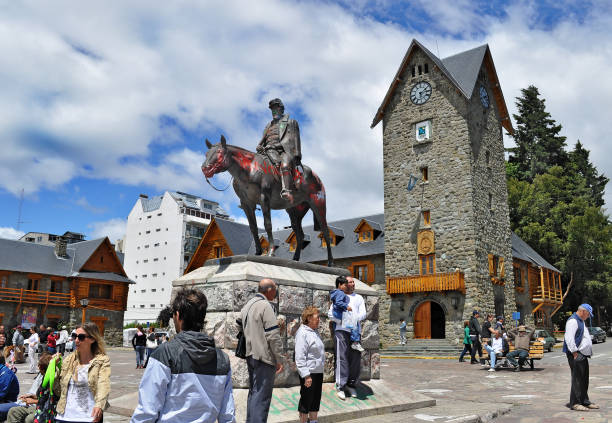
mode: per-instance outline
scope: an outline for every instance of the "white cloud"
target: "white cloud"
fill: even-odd
[[[424,34],[411,33],[399,27],[352,15],[370,2],[363,0],[354,7],[342,8],[327,2],[289,2],[264,0],[256,2],[220,1],[152,7],[150,2],[99,4],[92,3],[10,4],[0,17],[1,80],[0,127],[4,150],[0,158],[0,187],[17,195],[22,188],[29,194],[43,188],[58,188],[78,175],[127,184],[194,192],[229,206],[238,204],[232,191],[217,193],[206,186],[200,168],[205,148],[203,143],[194,150],[182,144],[182,134],[174,127],[159,127],[159,116],[172,116],[184,129],[208,136],[214,143],[222,131],[231,143],[253,149],[269,116],[267,100],[281,96],[291,114],[298,108],[307,118],[300,121],[304,161],[318,173],[326,186],[330,220],[383,211],[381,126],[372,130],[368,127],[413,36],[436,52],[436,42],[443,57],[488,42],[491,48],[508,107],[514,112],[514,99],[527,84],[537,84],[553,117],[563,124],[570,146],[580,137],[600,169],[612,175],[612,157],[605,152],[612,81],[605,76],[612,65],[610,34],[611,14],[601,12],[606,6],[597,2],[587,25],[570,18],[551,32],[533,28],[534,8],[523,2],[507,7],[504,18],[484,17],[469,0],[419,3],[435,19]],[[152,142],[172,150],[164,157],[151,157]],[[461,34],[465,39],[439,34],[439,30]],[[226,176],[216,176],[212,182],[223,187]]]
[[[116,218],[104,221],[93,222],[87,225],[90,230],[87,238],[94,239],[108,237],[111,243],[114,243],[125,236],[127,220],[120,218]]]
[[[11,227],[0,227],[0,238],[17,240],[18,239],[22,237],[25,233],[22,231],[17,230]]]

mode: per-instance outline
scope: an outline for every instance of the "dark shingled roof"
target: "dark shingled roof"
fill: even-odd
[[[513,232],[511,237],[512,247],[512,253],[513,257],[535,264],[536,266],[540,266],[552,270],[556,272],[561,272],[549,263],[534,250],[524,241]]]
[[[384,229],[384,214],[375,214],[377,215],[365,216],[330,222],[329,223],[335,230],[340,229],[346,236],[332,248],[332,252],[334,259],[365,256],[380,254],[384,254],[384,232],[379,234],[372,242],[358,242],[358,236],[354,231],[355,228],[364,218],[375,225],[382,230]],[[320,231],[314,231],[313,226],[307,226],[303,228],[305,236],[309,236],[312,241],[305,246],[301,253],[301,261],[310,262],[321,262],[327,261],[327,248],[322,248],[318,236]],[[291,229],[285,229],[278,231],[274,231],[275,240],[283,240],[275,252],[276,257],[291,259],[294,253],[289,250],[289,245],[284,242],[288,237],[292,231]],[[248,254],[254,254],[254,245],[252,244]]]
[[[106,238],[80,242],[67,245],[67,258],[58,258],[55,254],[54,246],[45,245],[0,238],[0,270],[7,270],[15,272],[32,273],[68,277],[82,277],[111,280],[122,282],[135,283],[128,278],[114,273],[78,272],[81,268]]]
[[[442,63],[454,78],[467,98],[471,98],[477,79],[479,71],[483,61],[488,46],[486,44],[470,50],[442,59]]]
[[[243,224],[215,217],[215,221],[221,231],[234,255],[247,254],[252,243],[252,236],[248,225]],[[262,229],[258,229],[260,233],[264,231]]]

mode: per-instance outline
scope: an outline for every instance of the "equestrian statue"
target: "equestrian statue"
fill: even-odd
[[[207,180],[216,174],[227,171],[233,178],[233,188],[240,201],[240,206],[246,215],[255,244],[255,255],[261,255],[262,251],[255,214],[256,207],[259,203],[264,219],[264,225],[270,247],[268,253],[269,257],[274,254],[274,242],[271,219],[271,210],[287,210],[296,239],[296,247],[293,260],[299,261],[304,239],[302,219],[310,209],[313,213],[315,231],[321,231],[326,242],[328,266],[333,266],[333,260],[326,216],[326,199],[324,186],[319,177],[308,167],[301,164],[301,148],[298,122],[284,114],[284,106],[280,99],[273,99],[269,103],[273,119],[266,127],[255,152],[227,144],[225,137],[221,136],[220,143],[214,145],[206,139],[207,152],[205,161],[202,166],[202,172]]]

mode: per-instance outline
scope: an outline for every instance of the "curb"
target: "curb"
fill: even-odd
[[[389,359],[431,359],[429,360],[447,359],[451,360],[453,359],[457,359],[457,357],[441,356],[399,356],[401,355],[396,356],[380,355],[380,358]]]

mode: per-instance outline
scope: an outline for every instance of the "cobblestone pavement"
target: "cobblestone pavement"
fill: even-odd
[[[456,360],[433,360],[381,359],[381,375],[389,384],[404,387],[409,383],[417,391],[436,399],[437,406],[404,412],[364,418],[350,421],[359,423],[426,422],[476,422],[493,421],[497,423],[527,423],[612,422],[612,340],[603,344],[594,345],[594,355],[590,363],[590,383],[589,394],[592,401],[600,405],[601,409],[582,413],[568,410],[565,405],[569,397],[570,375],[565,355],[558,349],[546,354],[543,360],[535,362],[535,371],[526,370],[517,374],[508,370],[488,372],[486,367],[461,363]],[[134,351],[126,349],[112,349],[109,353],[112,363],[111,398],[116,398],[137,391],[143,370],[135,370]],[[28,389],[34,377],[26,373],[27,365],[18,365],[22,392]],[[128,422],[128,418],[106,412],[105,422]]]

